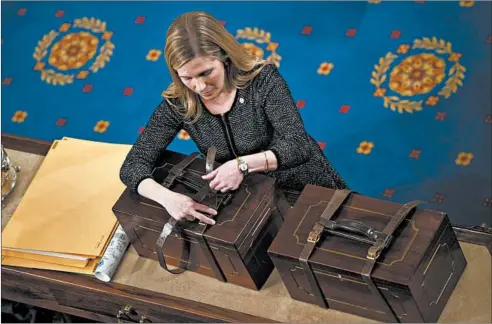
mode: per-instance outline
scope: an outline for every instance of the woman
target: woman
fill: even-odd
[[[126,158],[120,172],[121,181],[133,191],[160,204],[176,219],[199,220],[209,224],[214,224],[213,220],[202,213],[215,215],[216,211],[194,201],[189,197],[170,191],[152,179],[152,172],[159,155],[170,143],[182,128],[187,131],[201,152],[206,153],[209,147],[213,146],[217,148],[216,160],[224,164],[202,178],[210,181],[210,188],[223,192],[237,189],[246,174],[256,172],[263,172],[276,178],[280,188],[301,191],[307,183],[338,189],[346,188],[345,183],[332,167],[313,138],[307,134],[288,87],[276,67],[249,54],[221,24],[208,14],[201,12],[191,12],[178,17],[169,27],[165,49],[165,57],[173,82],[164,93],[165,98],[153,113],[147,125]]]

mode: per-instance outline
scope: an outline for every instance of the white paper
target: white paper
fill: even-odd
[[[95,272],[95,277],[100,280],[104,282],[109,282],[116,270],[123,257],[126,250],[129,245],[130,241],[128,237],[121,226],[119,225],[104,254],[97,266]]]

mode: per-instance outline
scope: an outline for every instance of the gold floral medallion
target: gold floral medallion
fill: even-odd
[[[435,88],[435,86],[441,83],[445,77],[445,69],[446,65],[444,60],[432,54],[426,53],[415,55],[406,58],[390,72],[389,88],[403,96],[413,96],[428,93]]]
[[[59,41],[52,46],[48,62],[51,65],[62,71],[65,71],[73,69],[77,69],[85,65],[89,60],[93,58],[97,51],[97,47],[99,42],[98,38],[87,32],[80,32],[78,33],[73,33],[66,35]]]
[[[113,33],[106,29],[106,23],[98,19],[85,17],[83,18],[74,20],[73,24],[67,23],[62,24],[57,31],[52,30],[39,41],[34,52],[33,57],[36,61],[34,70],[40,71],[42,80],[53,85],[61,85],[72,84],[75,79],[84,79],[89,75],[90,71],[95,73],[109,62],[115,47],[111,40]],[[76,28],[79,30],[70,32],[72,28]]]
[[[374,67],[370,81],[375,87],[373,96],[382,98],[384,107],[400,113],[410,113],[423,110],[423,105],[436,106],[440,101],[441,97],[447,99],[463,85],[466,69],[460,62],[461,54],[452,51],[452,43],[434,37],[430,38],[415,39],[412,46],[405,44],[399,45],[395,54],[388,52],[385,56],[380,58],[378,63]],[[404,56],[397,65],[393,64],[400,56]]]
[[[240,40],[243,47],[251,54],[255,56],[260,60],[265,60],[268,62],[274,63],[278,68],[280,66],[280,62],[282,58],[277,52],[279,44],[271,40],[271,33],[255,28],[246,27],[245,29],[241,29],[237,30],[236,39]]]

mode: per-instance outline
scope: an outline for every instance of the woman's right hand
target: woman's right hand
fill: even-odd
[[[188,196],[174,192],[164,187],[151,178],[147,178],[140,182],[138,189],[139,194],[158,203],[163,206],[172,217],[178,220],[188,220],[192,221],[198,219],[204,223],[211,225],[215,225],[215,221],[200,212],[207,213],[211,215],[217,215],[217,211],[207,206],[198,203]]]
[[[207,213],[211,215],[217,215],[217,211],[205,205],[196,202],[191,198],[185,195],[177,193],[173,193],[166,201],[162,203],[163,206],[171,216],[177,220],[186,220],[193,221],[197,219],[206,224],[213,225],[215,224],[215,221],[211,218],[202,213]]]

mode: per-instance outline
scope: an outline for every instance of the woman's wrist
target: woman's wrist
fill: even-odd
[[[140,195],[141,195],[158,203],[165,208],[170,201],[172,201],[173,192],[155,181],[155,180],[151,178],[147,178],[140,183],[138,190]]]
[[[261,152],[240,157],[247,163],[248,167],[248,173],[262,172],[266,172],[275,170],[277,162],[275,156],[271,150]]]
[[[167,209],[169,204],[172,203],[173,199],[173,198],[176,194],[176,193],[161,185],[160,185],[158,197],[158,203],[162,205],[163,207]]]

